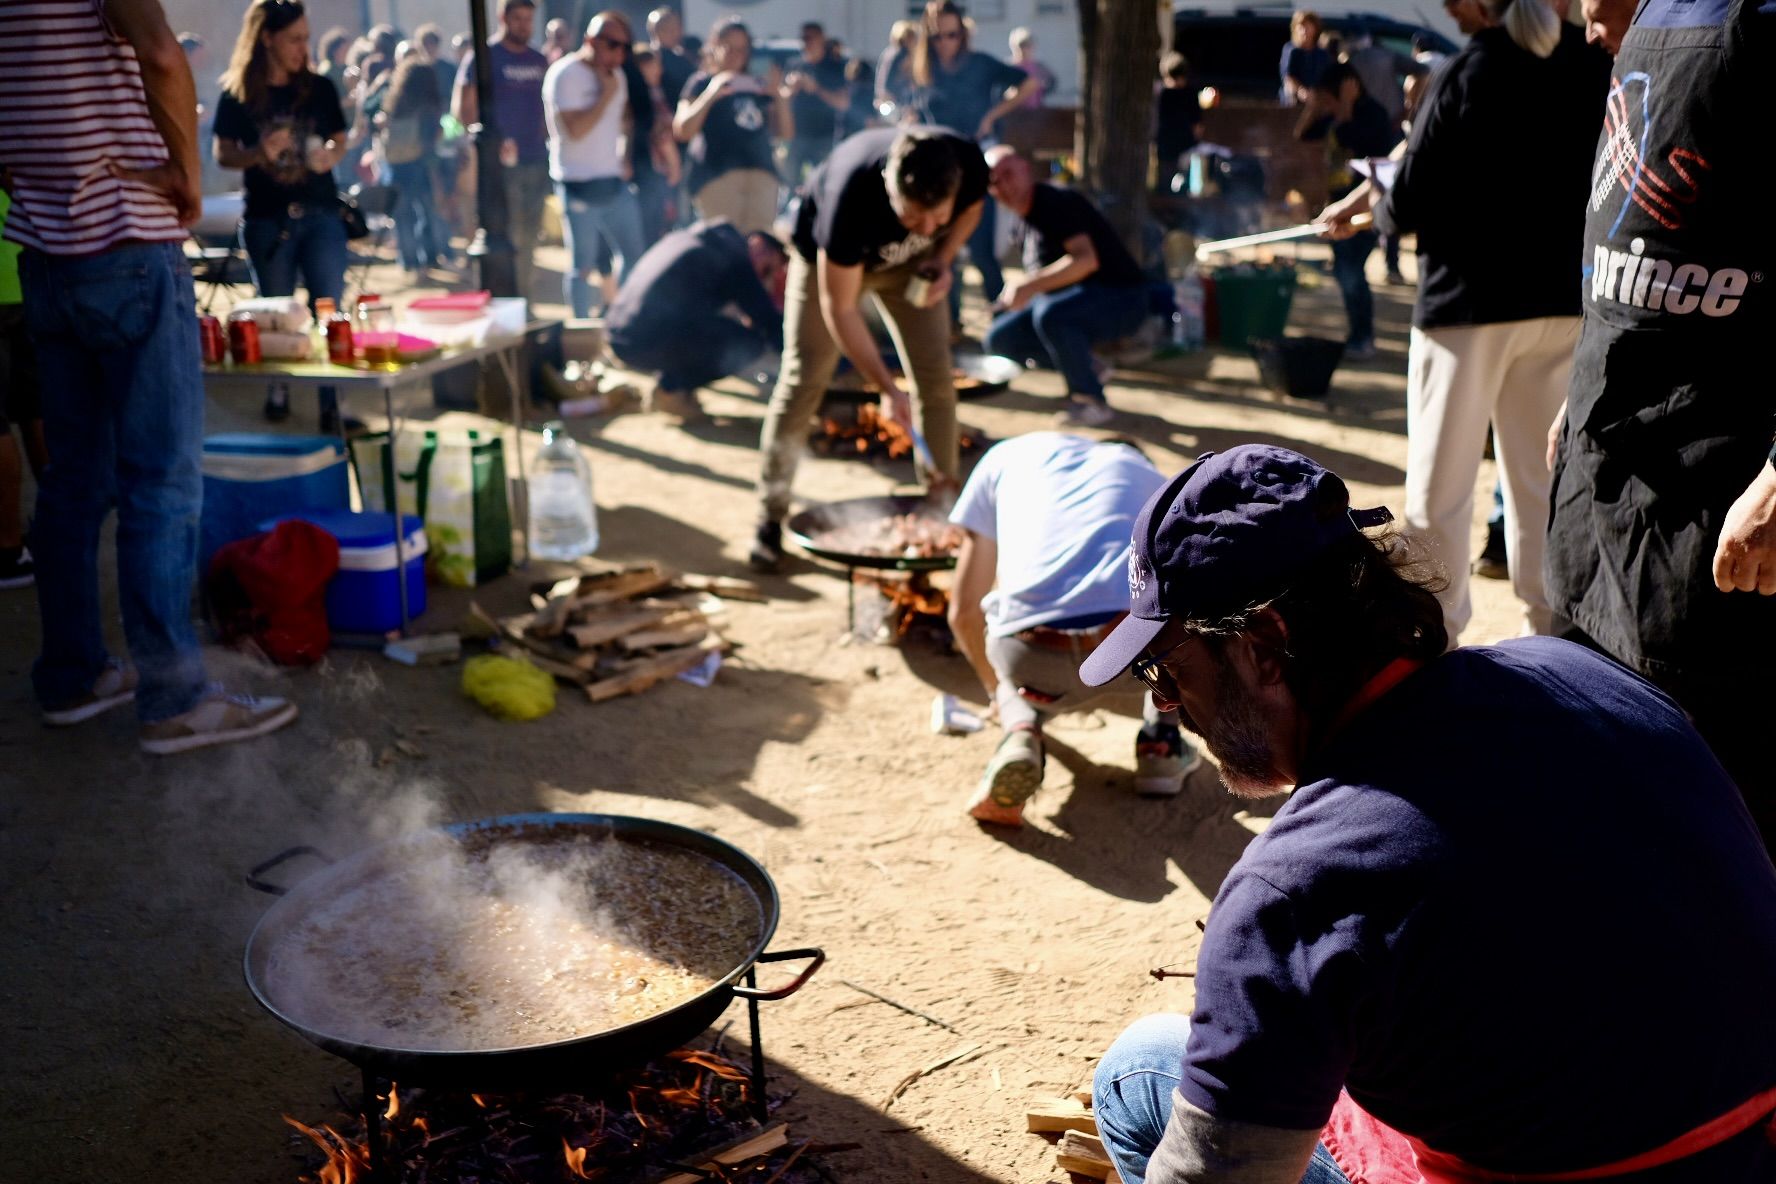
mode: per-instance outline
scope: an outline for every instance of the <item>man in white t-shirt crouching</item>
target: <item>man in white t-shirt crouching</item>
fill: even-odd
[[[982,822],[1021,826],[1023,805],[1041,785],[1044,760],[1042,726],[1053,715],[1090,707],[1107,695],[1142,689],[1131,676],[1097,689],[1078,680],[1078,665],[1125,615],[1128,602],[1128,553],[1134,520],[1165,479],[1134,445],[1117,440],[1096,441],[1063,433],[1039,432],[1004,441],[985,453],[960,495],[950,520],[968,533],[960,553],[948,617],[957,642],[995,704],[1004,735],[969,805],[969,815]],[[1175,796],[1201,756],[1184,740],[1175,711],[1161,713],[1148,693],[1136,742],[1135,790],[1148,796]]]
[[[565,279],[566,299],[575,318],[591,316],[592,288],[589,280],[599,269],[601,240],[608,247],[614,266],[603,282],[605,305],[614,302],[618,276],[634,265],[644,250],[640,207],[630,182],[627,138],[631,120],[624,64],[633,40],[627,19],[619,13],[607,10],[591,19],[582,48],[550,65],[543,82],[544,113],[549,137],[549,168],[562,206],[564,236],[572,259]]]

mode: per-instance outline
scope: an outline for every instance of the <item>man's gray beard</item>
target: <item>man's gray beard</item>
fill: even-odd
[[[1235,796],[1248,799],[1262,799],[1284,791],[1279,785],[1263,712],[1255,696],[1249,693],[1224,655],[1217,655],[1216,689],[1217,713],[1213,727],[1202,735],[1204,745],[1217,763],[1224,786]]]

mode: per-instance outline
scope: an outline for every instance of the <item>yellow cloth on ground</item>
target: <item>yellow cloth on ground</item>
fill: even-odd
[[[528,721],[549,714],[555,707],[556,689],[553,677],[525,661],[498,655],[482,655],[470,659],[465,663],[462,680],[462,691],[499,720]]]

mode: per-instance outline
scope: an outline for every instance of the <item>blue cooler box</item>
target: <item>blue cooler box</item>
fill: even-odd
[[[329,625],[337,633],[382,634],[400,628],[400,587],[396,577],[396,550],[393,531],[393,514],[311,510],[280,516],[257,524],[257,530],[270,531],[280,520],[297,519],[310,522],[336,537],[340,546],[340,567],[326,589],[325,602]],[[427,543],[420,518],[410,514],[403,517],[405,533],[406,584],[410,619],[419,617],[426,608],[426,590],[424,572]]]
[[[211,435],[204,442],[202,461],[203,495],[200,541],[200,573],[207,573],[212,555],[225,544],[257,533],[263,521],[305,510],[350,510],[350,475],[344,442],[336,438],[249,433]]]

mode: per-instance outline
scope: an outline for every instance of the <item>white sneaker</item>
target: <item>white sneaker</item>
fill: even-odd
[[[112,658],[86,695],[72,702],[44,710],[42,717],[46,725],[57,727],[71,726],[88,720],[134,699],[138,678],[135,669],[118,659]]]
[[[298,709],[294,703],[278,697],[257,698],[224,692],[208,697],[186,713],[142,727],[139,745],[145,753],[166,755],[253,738],[276,730],[297,719]]]
[[[1115,414],[1105,401],[1084,399],[1073,399],[1066,410],[1056,416],[1057,425],[1063,427],[1101,427],[1111,422]]]

